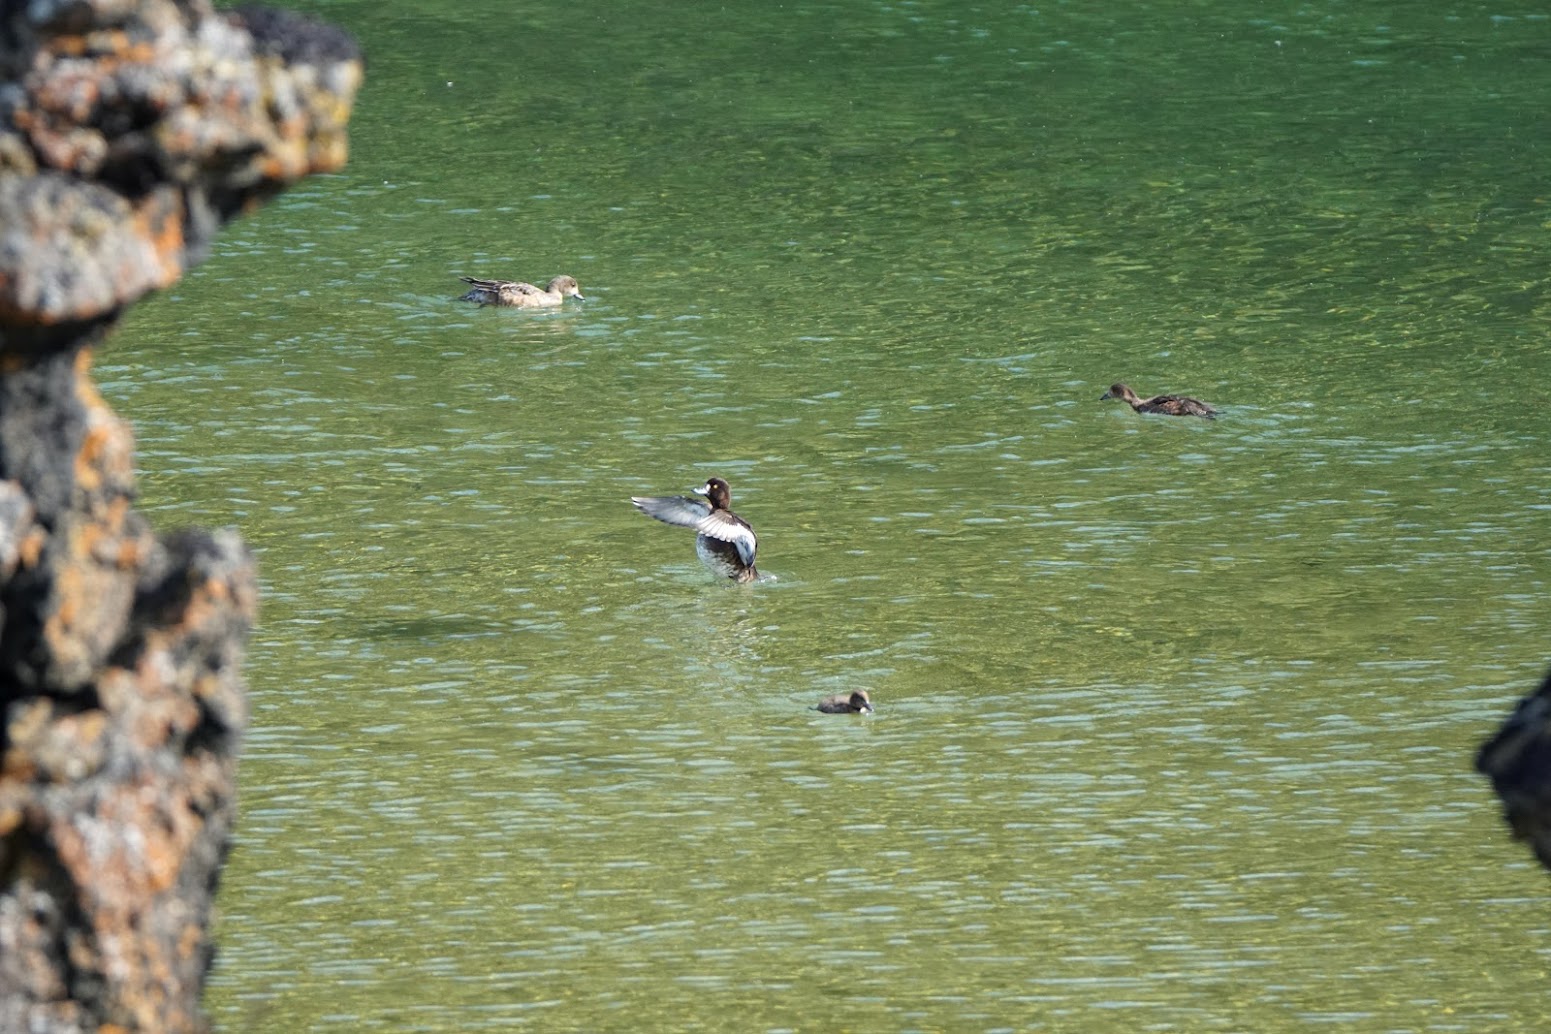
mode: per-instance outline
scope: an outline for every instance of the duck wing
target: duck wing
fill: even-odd
[[[741,518],[726,510],[710,511],[695,527],[699,534],[734,545],[744,565],[753,566],[757,551],[757,538],[751,526]]]
[[[530,283],[491,279],[486,279],[462,276],[460,280],[476,287],[488,290],[504,290],[524,294],[535,295],[545,293],[542,289]]]
[[[675,496],[671,497],[632,497],[631,502],[640,511],[650,517],[673,525],[700,529],[700,524],[711,516],[712,510],[708,502],[692,497]]]
[[[1176,395],[1159,395],[1143,401],[1138,408],[1138,412],[1152,412],[1173,415],[1187,415],[1211,418],[1217,413],[1213,407],[1195,398]]]
[[[501,304],[519,304],[513,300],[522,297],[548,297],[547,292],[532,283],[465,277],[458,278],[471,285],[473,289],[465,296],[465,300],[483,301],[487,303],[498,299]],[[478,296],[479,292],[485,292],[488,297],[483,299]]]

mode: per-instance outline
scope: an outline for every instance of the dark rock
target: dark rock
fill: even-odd
[[[230,19],[249,33],[258,52],[277,58],[286,66],[303,65],[322,67],[361,59],[359,49],[352,36],[337,27],[314,21],[289,10],[254,6],[241,6],[227,13]]]
[[[131,302],[174,281],[202,255],[218,226],[309,173],[338,168],[346,156],[345,130],[362,65],[347,34],[291,13],[251,9],[219,15],[203,0],[0,0],[0,432],[0,1031],[195,1031],[207,1028],[197,1004],[213,952],[208,929],[213,896],[234,824],[236,755],[249,715],[239,664],[258,601],[253,559],[235,532],[188,530],[159,537],[134,510],[133,434],[98,395],[90,380],[91,356]]]
[[[1536,692],[1522,699],[1495,736],[1482,745],[1476,760],[1478,770],[1489,777],[1504,806],[1504,815],[1516,838],[1528,841],[1542,865],[1551,870],[1551,673]]]

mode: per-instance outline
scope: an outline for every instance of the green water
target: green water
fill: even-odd
[[[265,606],[247,667],[255,709],[208,1006],[223,1030],[1544,1031],[1550,1022],[1547,878],[1505,834],[1471,754],[1551,655],[1547,245],[1551,19],[1530,7],[1353,3],[597,5],[519,9],[474,0],[460,5],[321,3],[315,11],[358,32],[371,58],[347,172],[305,184],[229,232],[195,276],[137,311],[98,367],[106,395],[137,424],[143,505],[159,526],[236,523],[261,555]],[[628,496],[683,492],[718,473],[760,535],[760,584],[717,583],[695,563],[692,534],[641,518]],[[540,279],[576,275],[589,300],[541,315],[457,303],[458,274]],[[1113,380],[1202,396],[1224,411],[1217,422],[1141,417],[1098,397]],[[873,691],[875,717],[820,716],[806,707],[857,684]]]

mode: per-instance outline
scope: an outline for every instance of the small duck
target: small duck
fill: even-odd
[[[482,306],[491,305],[514,307],[554,307],[562,305],[566,297],[585,300],[574,277],[563,275],[552,279],[546,288],[542,289],[530,283],[462,277],[459,278],[473,287],[459,300],[477,302]]]
[[[875,711],[866,690],[856,690],[848,695],[842,694],[826,697],[812,709],[825,713],[870,713]]]
[[[1176,395],[1160,395],[1145,399],[1140,399],[1131,388],[1123,383],[1114,383],[1100,400],[1119,398],[1128,403],[1136,413],[1155,413],[1178,416],[1195,416],[1213,420],[1217,412],[1213,407],[1195,398]]]
[[[752,582],[759,576],[754,564],[758,541],[750,524],[730,511],[730,489],[726,480],[713,476],[697,491],[705,500],[682,496],[666,497],[631,497],[632,504],[647,516],[674,525],[693,528],[697,531],[696,552],[701,562],[716,573],[740,582]]]

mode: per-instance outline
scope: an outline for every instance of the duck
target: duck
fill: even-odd
[[[682,496],[660,497],[631,497],[632,504],[645,515],[672,525],[694,528],[697,532],[696,551],[701,562],[715,573],[742,583],[752,582],[759,577],[755,564],[757,537],[749,523],[731,511],[731,497],[729,484],[720,477],[711,477],[696,493],[705,499]]]
[[[1195,398],[1177,395],[1160,395],[1142,400],[1127,384],[1116,382],[1099,400],[1118,398],[1128,403],[1136,413],[1154,413],[1177,416],[1195,416],[1214,420],[1217,411],[1214,407]]]
[[[473,287],[458,300],[476,302],[482,306],[489,305],[512,307],[554,307],[562,305],[567,296],[585,301],[575,278],[563,274],[550,280],[545,289],[525,282],[459,277]]]
[[[866,690],[856,690],[849,694],[840,694],[827,697],[812,709],[825,713],[872,713],[874,709]]]

